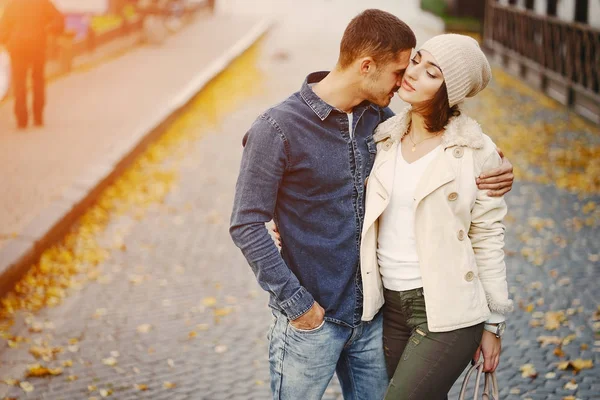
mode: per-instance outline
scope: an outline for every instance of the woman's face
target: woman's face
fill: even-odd
[[[399,97],[404,101],[410,104],[415,104],[430,100],[434,97],[444,81],[442,72],[436,61],[429,52],[422,50],[417,52],[410,62],[403,79],[402,84],[398,92]]]

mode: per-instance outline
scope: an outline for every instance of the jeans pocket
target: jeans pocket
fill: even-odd
[[[277,318],[274,313],[273,316],[273,317],[270,325],[267,332],[267,340],[270,341],[277,322]]]
[[[324,319],[321,324],[318,326],[312,329],[306,330],[294,327],[291,323],[292,322],[288,322],[288,326],[290,327],[292,331],[302,334],[310,334],[315,333],[321,330],[324,326],[326,321]]]
[[[404,361],[408,360],[411,354],[427,335],[428,334],[421,329],[417,328],[412,335],[411,335],[403,353],[402,357]]]

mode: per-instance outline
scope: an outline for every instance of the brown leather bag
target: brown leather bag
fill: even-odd
[[[499,400],[499,392],[497,380],[495,372],[491,373],[483,373],[483,362],[481,361],[470,367],[464,379],[461,389],[459,400],[465,400],[466,392],[469,381],[473,372],[477,371],[475,383],[475,389],[473,399],[475,400],[479,400],[478,393],[479,395],[480,384],[482,375],[485,375],[484,382],[484,390],[481,399],[486,400]]]

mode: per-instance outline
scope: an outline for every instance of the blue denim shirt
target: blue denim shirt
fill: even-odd
[[[261,287],[270,293],[270,306],[281,311],[290,319],[295,319],[310,309],[314,299],[325,309],[326,320],[354,327],[360,323],[362,312],[362,285],[359,267],[359,248],[365,205],[365,181],[371,170],[376,151],[372,133],[378,124],[393,115],[392,111],[364,101],[353,109],[353,137],[349,132],[348,115],[327,104],[314,93],[310,86],[324,78],[327,72],[309,74],[300,91],[258,117],[243,139],[244,148],[231,219],[230,233],[235,243],[242,251],[254,272]],[[278,251],[264,224],[272,219],[276,221],[282,240],[282,250]]]

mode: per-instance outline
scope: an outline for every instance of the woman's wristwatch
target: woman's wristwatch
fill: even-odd
[[[484,325],[484,329],[489,332],[494,333],[497,338],[501,338],[504,333],[506,327],[506,323],[505,322],[501,322],[499,323],[491,324],[485,323]]]

